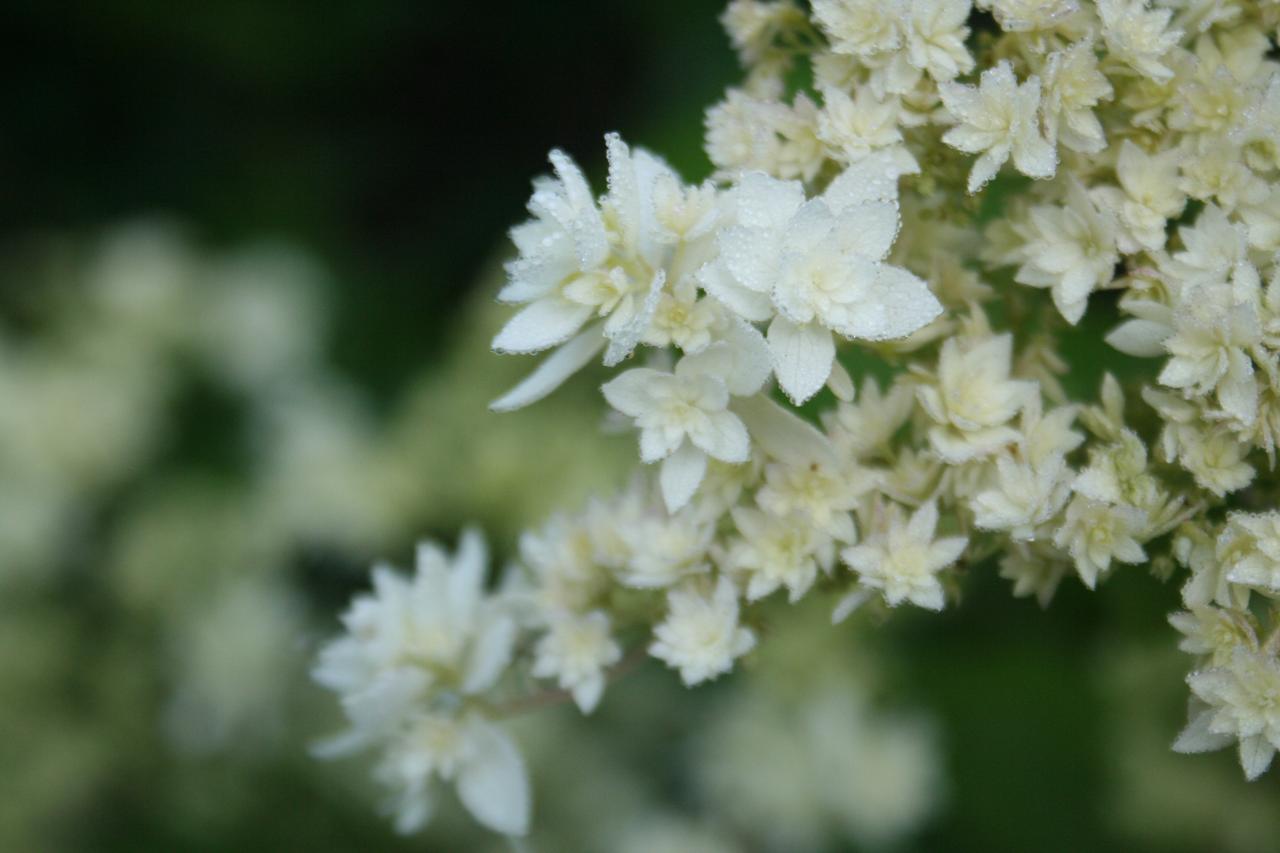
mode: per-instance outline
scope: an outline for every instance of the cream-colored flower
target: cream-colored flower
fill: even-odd
[[[1044,96],[1043,111],[1046,134],[1050,142],[1056,142],[1072,150],[1084,153],[1098,153],[1106,147],[1106,139],[1101,123],[1092,110],[1102,101],[1110,99],[1114,94],[1111,84],[1099,69],[1093,44],[1088,41],[1081,41],[1064,50],[1050,54],[1044,69]]]
[[[1053,146],[1041,135],[1038,118],[1041,95],[1041,81],[1035,74],[1018,85],[1011,64],[1006,60],[982,72],[978,87],[949,82],[939,82],[939,93],[947,110],[957,123],[942,139],[946,144],[961,151],[980,154],[969,176],[968,189],[971,194],[987,183],[1010,157],[1019,171],[1033,178],[1047,178],[1055,175],[1057,160]]]
[[[944,590],[937,576],[939,572],[957,561],[968,543],[964,536],[934,538],[939,514],[935,503],[928,503],[920,507],[908,520],[899,510],[892,510],[884,528],[871,536],[864,543],[842,550],[841,557],[858,575],[859,581],[863,586],[881,591],[887,604],[895,606],[905,601],[930,610],[941,610],[945,602]]]
[[[794,603],[811,588],[820,572],[830,572],[835,556],[835,547],[832,539],[813,526],[808,518],[779,516],[739,506],[731,514],[741,538],[730,543],[726,560],[727,568],[747,574],[746,600],[755,601],[785,586],[789,601]]]
[[[1055,544],[1069,551],[1075,563],[1076,570],[1084,584],[1091,589],[1095,588],[1099,577],[1110,569],[1113,560],[1129,564],[1145,561],[1146,554],[1137,538],[1146,528],[1148,521],[1145,513],[1135,507],[1104,503],[1082,495],[1076,495],[1068,505],[1063,523],[1054,536]]]
[[[755,633],[739,624],[738,595],[731,582],[722,576],[709,594],[692,587],[671,590],[667,597],[668,610],[666,618],[654,630],[654,640],[649,649],[650,653],[679,671],[685,686],[691,686],[717,677],[731,670],[734,660],[750,651],[756,644]]]
[[[1097,10],[1102,23],[1101,31],[1110,57],[1121,63],[1134,73],[1158,81],[1167,80],[1173,76],[1173,70],[1161,61],[1169,51],[1177,45],[1182,35],[1179,30],[1170,30],[1169,26],[1173,13],[1170,9],[1148,9],[1147,0],[1097,0]]]
[[[1016,281],[1031,286],[1050,289],[1054,304],[1065,319],[1072,324],[1078,323],[1085,312],[1091,292],[1111,283],[1119,256],[1116,241],[1118,231],[1115,219],[1109,210],[1100,208],[1092,201],[1082,185],[1073,179],[1068,185],[1065,204],[1043,205],[1032,208],[1024,232],[1025,240],[1019,255],[1021,264],[1016,274]]]
[[[1019,434],[1009,423],[1037,392],[1034,382],[1010,379],[1012,347],[1012,335],[1002,334],[965,345],[955,337],[944,342],[939,358],[936,384],[921,385],[917,390],[919,402],[935,424],[929,431],[931,446],[945,460],[955,464],[990,454],[1018,439]]]
[[[583,615],[561,612],[553,614],[546,632],[535,647],[532,674],[539,678],[556,678],[560,687],[570,691],[576,704],[583,713],[589,713],[598,705],[606,683],[606,669],[620,661],[622,654],[621,649],[610,633],[610,621],[607,613],[597,610]]]

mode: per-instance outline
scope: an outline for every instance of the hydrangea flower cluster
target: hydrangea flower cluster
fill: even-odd
[[[418,826],[429,813],[428,779],[455,779],[464,803],[483,824],[512,835],[526,830],[530,797],[522,766],[495,719],[560,691],[588,714],[602,699],[609,677],[648,653],[692,686],[727,673],[762,641],[760,601],[829,595],[835,621],[861,608],[943,608],[956,600],[966,572],[998,568],[1014,593],[1048,604],[1067,576],[1092,589],[1125,566],[1183,578],[1186,609],[1170,619],[1193,656],[1191,721],[1174,749],[1196,751],[1235,746],[1249,779],[1265,771],[1280,744],[1280,623],[1268,603],[1280,595],[1280,520],[1273,474],[1280,414],[1280,66],[1274,58],[1280,5],[1262,0],[812,0],[734,0],[722,18],[747,74],[705,117],[713,179],[689,186],[659,157],[607,136],[608,190],[598,197],[568,154],[552,152],[554,175],[537,180],[500,300],[518,307],[492,344],[499,353],[547,353],[527,378],[492,405],[503,412],[535,403],[600,356],[611,373],[601,392],[619,421],[637,430],[641,471],[626,489],[526,533],[504,582],[485,592],[470,537],[450,576],[432,555],[410,581],[379,573],[375,598],[357,600],[346,620],[349,634],[324,651],[317,677],[341,694],[353,727],[344,744],[379,749],[403,829]],[[1090,336],[1096,351],[1117,354],[1095,395],[1078,387],[1063,341]]]

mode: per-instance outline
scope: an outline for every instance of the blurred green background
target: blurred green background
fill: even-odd
[[[472,518],[494,531],[498,552],[509,556],[516,530],[591,488],[619,482],[632,449],[627,439],[600,439],[600,451],[582,451],[599,409],[588,380],[541,413],[491,416],[483,403],[525,367],[490,355],[485,344],[506,228],[520,220],[530,184],[552,146],[565,148],[599,179],[605,130],[661,152],[690,180],[710,172],[701,150],[702,110],[739,76],[711,0],[458,3],[369,0],[359,3],[235,2],[176,4],[146,0],[6,4],[0,144],[1,331],[19,343],[46,333],[77,287],[63,284],[64,247],[91,244],[117,224],[159,218],[182,223],[188,241],[212,257],[264,239],[293,245],[319,267],[331,319],[324,355],[390,453],[396,518],[343,540],[288,529],[281,570],[309,614],[289,644],[291,660],[304,662],[378,555],[407,559],[414,535],[454,536]],[[0,848],[8,850],[460,850],[484,843],[447,822],[426,838],[396,839],[371,804],[359,765],[317,766],[304,746],[338,724],[330,702],[292,670],[282,734],[271,749],[176,750],[161,730],[177,682],[170,659],[186,619],[118,580],[134,569],[119,553],[140,553],[160,563],[181,587],[225,537],[208,519],[238,513],[235,492],[217,489],[247,475],[243,406],[204,378],[174,398],[167,449],[100,493],[75,543],[58,551],[51,577],[0,586]],[[944,778],[940,809],[896,850],[1195,851],[1280,849],[1274,777],[1246,787],[1230,754],[1177,758],[1167,748],[1183,721],[1182,661],[1164,616],[1177,607],[1177,591],[1136,569],[1122,571],[1096,596],[1067,581],[1049,611],[1012,596],[992,566],[969,579],[963,607],[940,616],[907,614],[869,632],[831,631],[827,654],[876,662],[876,699],[933,715]],[[684,739],[729,684],[688,696],[653,666],[608,696],[601,716],[577,725],[650,789],[669,812],[712,821],[681,775]],[[145,509],[180,541],[167,552],[125,522]],[[537,791],[558,821],[589,818],[553,789]],[[645,724],[658,730],[647,748],[622,747]],[[573,751],[572,713],[552,715]],[[233,546],[210,560],[231,563],[247,551]],[[323,446],[306,464],[334,470]],[[627,812],[628,799],[604,797],[605,807]],[[737,834],[743,849],[759,849],[749,832]],[[164,521],[167,507],[191,528]]]

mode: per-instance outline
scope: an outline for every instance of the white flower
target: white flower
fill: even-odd
[[[517,625],[498,601],[486,597],[484,586],[488,554],[480,534],[470,529],[464,533],[453,561],[435,544],[426,541],[418,547],[416,574],[408,579],[384,566],[374,568],[374,594],[357,597],[342,618],[347,633],[322,649],[312,676],[322,685],[341,694],[352,729],[322,747],[329,755],[357,751],[400,722],[430,690],[446,689],[472,695],[491,688],[510,661]]]
[[[937,576],[938,572],[954,563],[963,552],[967,544],[965,536],[934,539],[938,517],[937,505],[931,502],[922,506],[907,520],[896,509],[888,521],[887,528],[861,544],[843,550],[840,557],[858,574],[860,583],[869,588],[881,590],[885,600],[891,607],[906,601],[931,610],[941,610],[945,602],[944,590]]]
[[[1194,672],[1188,676],[1188,683],[1193,693],[1205,706],[1194,711],[1190,723],[1172,747],[1178,752],[1199,752],[1216,750],[1238,741],[1240,763],[1248,780],[1256,779],[1268,768],[1280,743],[1280,664],[1271,655],[1238,646],[1226,664]]]
[[[756,638],[753,632],[739,624],[739,604],[736,590],[727,578],[721,576],[709,596],[690,587],[670,591],[667,596],[668,610],[665,620],[654,629],[655,640],[649,648],[650,653],[680,671],[682,680],[688,687],[729,672],[735,659],[747,653],[755,646]]]
[[[390,805],[395,814],[397,831],[406,834],[419,830],[430,820],[435,808],[434,778],[453,782],[462,803],[481,825],[508,836],[523,836],[528,830],[531,802],[527,772],[517,746],[503,730],[475,714],[461,716],[425,715],[417,719],[389,745],[382,760],[375,769],[375,777],[394,792]]]
[[[1249,260],[1247,249],[1247,229],[1239,223],[1231,221],[1223,210],[1214,204],[1205,206],[1194,225],[1179,227],[1178,234],[1184,249],[1174,253],[1170,259],[1161,261],[1161,270],[1184,287],[1201,284],[1213,285],[1229,279],[1234,271]]]
[[[965,44],[969,31],[966,25],[971,9],[971,0],[913,0],[902,22],[905,58],[911,66],[926,73],[935,80],[946,81],[973,69],[974,61]]]
[[[1077,0],[977,0],[976,6],[990,10],[1004,31],[1011,33],[1032,32],[1051,29],[1067,23],[1081,11]]]
[[[918,173],[919,167],[914,158],[903,145],[903,137],[899,126],[901,108],[897,99],[892,97],[879,97],[867,86],[856,91],[852,97],[839,89],[829,88],[823,90],[823,108],[819,116],[818,136],[830,148],[832,157],[850,163],[856,162],[877,150],[888,149],[892,151],[903,174]]]
[[[1251,424],[1257,418],[1258,390],[1251,352],[1261,341],[1262,331],[1258,305],[1253,299],[1237,298],[1234,288],[1221,284],[1216,286],[1194,287],[1189,289],[1174,314],[1175,333],[1164,342],[1171,357],[1160,374],[1159,380],[1162,384],[1197,395],[1214,393],[1221,408],[1244,425]]]
[[[1280,513],[1274,511],[1263,514],[1232,513],[1227,521],[1237,543],[1229,560],[1224,567],[1226,579],[1232,583],[1250,586],[1271,593],[1280,593]]]
[[[1107,146],[1102,126],[1092,109],[1101,101],[1112,98],[1113,90],[1106,77],[1100,71],[1092,42],[1086,40],[1078,42],[1065,50],[1053,53],[1047,60],[1044,71],[1044,111],[1046,135],[1050,141],[1057,142],[1072,150],[1084,153],[1098,153]]]
[[[1187,198],[1178,186],[1177,175],[1182,155],[1176,148],[1150,155],[1127,138],[1121,142],[1116,168],[1116,176],[1121,188],[1099,187],[1091,191],[1093,195],[1111,209],[1124,227],[1119,241],[1122,252],[1131,253],[1144,249],[1156,251],[1165,245],[1167,221],[1181,214]]]
[[[1042,539],[1028,542],[1012,542],[999,561],[999,576],[1013,582],[1013,596],[1018,597],[1034,596],[1041,607],[1048,607],[1062,579],[1071,570],[1071,564],[1063,558],[1062,554]]]
[[[817,22],[830,38],[834,52],[867,58],[881,52],[897,49],[902,41],[900,24],[905,6],[904,0],[813,0],[813,11]]]
[[[1237,648],[1243,646],[1257,649],[1257,639],[1247,616],[1239,611],[1209,606],[1198,606],[1169,616],[1169,623],[1184,636],[1178,647],[1181,651],[1206,658],[1211,666],[1225,666],[1229,664]]]
[[[606,399],[618,411],[633,418],[640,431],[640,456],[645,463],[663,461],[661,480],[663,498],[672,513],[687,503],[704,477],[708,456],[726,463],[744,463],[751,453],[748,433],[740,418],[729,409],[731,394],[750,395],[758,391],[766,376],[751,358],[723,341],[680,359],[672,373],[643,367],[626,371],[601,387]]]
[[[874,377],[867,377],[856,402],[840,402],[834,412],[824,413],[824,423],[836,447],[849,457],[859,459],[888,452],[892,438],[908,419],[914,409],[915,391],[907,382],[894,382],[883,395]]]
[[[507,353],[532,353],[557,348],[529,377],[491,405],[500,412],[525,406],[547,395],[608,345],[604,361],[611,366],[628,356],[647,333],[664,286],[676,283],[684,271],[674,265],[676,245],[707,234],[713,213],[706,197],[712,190],[682,189],[678,177],[662,160],[644,150],[631,150],[615,133],[605,137],[609,163],[609,191],[597,204],[581,171],[565,153],[556,150],[550,155],[557,177],[538,180],[528,207],[535,218],[511,231],[520,255],[507,265],[509,282],[498,295],[500,301],[523,305],[493,339],[494,350]],[[583,329],[592,317],[604,319],[602,324]]]
[[[929,429],[931,446],[944,460],[955,463],[988,455],[1019,438],[1019,433],[1007,423],[1037,394],[1036,384],[1030,381],[1010,379],[1012,352],[1012,335],[1004,334],[990,337],[962,348],[960,339],[950,338],[944,342],[940,354],[936,385],[922,385],[916,390],[920,403],[936,425]]]
[[[596,610],[583,615],[561,612],[553,615],[546,633],[539,641],[534,650],[533,676],[541,678],[557,678],[560,687],[571,691],[574,701],[583,713],[590,713],[598,704],[606,684],[606,669],[620,661],[622,650],[610,634],[610,621],[606,612]]]
[[[397,826],[403,832],[414,832],[429,820],[435,803],[430,784],[437,777],[455,782],[462,802],[481,824],[507,835],[521,835],[527,830],[529,815],[528,779],[517,748],[503,731],[465,707],[470,698],[493,687],[510,662],[517,629],[503,602],[485,595],[486,550],[477,532],[466,532],[452,561],[432,542],[419,545],[417,573],[408,580],[383,567],[374,571],[374,595],[358,597],[343,618],[348,633],[323,648],[312,676],[341,697],[351,730],[317,746],[316,753],[329,758],[376,746],[384,751],[375,776],[393,791]]]
[[[805,23],[805,15],[790,2],[760,2],[756,0],[731,0],[720,19],[742,62],[747,65],[758,63],[768,55],[775,37],[799,23]]]
[[[816,463],[802,464],[773,463],[765,467],[765,482],[756,493],[756,499],[761,508],[778,517],[794,515],[803,516],[807,524],[824,534],[844,543],[851,544],[857,536],[851,511],[856,507],[859,498],[875,486],[876,480],[872,473],[854,466],[835,467]]]
[[[1010,156],[1020,172],[1031,177],[1044,178],[1053,177],[1058,162],[1054,148],[1041,136],[1037,116],[1041,94],[1040,79],[1034,74],[1019,86],[1008,60],[1002,60],[999,64],[982,72],[979,87],[949,82],[939,82],[939,93],[946,108],[958,123],[942,137],[947,145],[968,153],[981,153],[970,174],[968,188],[970,193],[976,192],[993,177]]]
[[[791,105],[777,101],[780,91],[770,91],[767,97],[761,97],[731,88],[724,101],[706,111],[706,149],[709,158],[717,168],[717,176],[733,178],[746,171],[757,170],[785,179],[813,180],[825,159],[824,148],[817,136],[818,112],[816,105],[803,93],[797,95]]]
[[[1049,288],[1055,305],[1064,318],[1072,324],[1079,322],[1087,307],[1089,295],[1096,289],[1110,283],[1119,257],[1116,244],[1117,225],[1110,210],[1098,208],[1077,181],[1071,180],[1068,185],[1065,205],[1045,205],[1032,208],[1026,225],[1025,242],[1019,254],[1022,263],[1015,276],[1018,282],[1041,288]]]
[[[815,529],[805,517],[781,517],[744,507],[737,507],[731,512],[734,522],[742,537],[730,545],[726,564],[735,570],[745,570],[749,577],[746,592],[747,601],[755,601],[785,586],[793,603],[806,593],[815,581],[819,570],[829,572],[835,556],[833,541]]]
[[[1146,0],[1097,0],[1097,10],[1102,22],[1101,30],[1110,57],[1123,63],[1138,74],[1156,81],[1165,81],[1173,76],[1174,71],[1160,61],[1177,44],[1183,35],[1180,31],[1167,29],[1173,14],[1171,9],[1148,10]]]
[[[1052,455],[1039,464],[1016,461],[1008,456],[1002,455],[996,459],[997,479],[995,487],[979,494],[972,500],[976,526],[990,530],[1006,530],[1014,540],[1029,540],[1034,538],[1036,528],[1054,517],[1066,503],[1071,491],[1070,473],[1062,455]]]
[[[540,528],[523,531],[518,542],[521,563],[531,572],[537,606],[553,609],[575,609],[588,607],[607,586],[609,579],[598,558],[593,537],[604,532],[599,524],[590,527],[579,519],[561,513],[551,516]]]
[[[628,586],[644,589],[651,589],[669,586],[687,576],[701,574],[710,570],[708,554],[715,537],[715,521],[703,517],[696,506],[687,506],[677,511],[669,513],[651,512],[631,521],[628,527],[620,532],[628,547],[629,557],[624,568],[619,572],[619,581]]]
[[[1063,524],[1055,534],[1054,543],[1070,552],[1080,578],[1089,589],[1094,589],[1099,576],[1109,570],[1113,559],[1125,563],[1140,563],[1146,559],[1146,554],[1137,538],[1147,526],[1147,515],[1135,507],[1103,503],[1078,494],[1068,505]]]
[[[907,336],[935,319],[942,309],[923,281],[904,269],[883,263],[898,232],[896,170],[887,154],[863,158],[834,181],[822,197],[806,201],[800,184],[748,173],[730,194],[737,222],[719,233],[720,259],[702,270],[703,286],[747,321],[770,321],[767,336],[775,374],[783,390],[798,404],[812,397],[828,379],[835,357],[834,333],[859,340],[885,340]]]

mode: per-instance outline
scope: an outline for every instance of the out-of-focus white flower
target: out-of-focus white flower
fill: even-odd
[[[1048,178],[1056,174],[1057,158],[1054,149],[1041,134],[1037,117],[1041,98],[1041,79],[1034,75],[1018,85],[1011,64],[1006,60],[982,72],[978,87],[950,82],[939,82],[939,93],[946,108],[957,124],[942,137],[946,144],[961,151],[981,154],[969,175],[968,189],[972,194],[987,183],[1011,156],[1018,170],[1029,177]]]
[[[765,482],[756,493],[757,504],[779,518],[795,514],[805,517],[806,523],[822,534],[850,545],[856,537],[856,529],[851,512],[857,504],[859,498],[873,488],[876,482],[872,473],[853,466],[835,467],[816,463],[802,464],[773,463],[765,467]]]
[[[1097,10],[1102,23],[1101,31],[1111,57],[1124,65],[1133,72],[1156,81],[1165,81],[1173,76],[1173,70],[1161,61],[1169,51],[1177,45],[1182,36],[1181,31],[1168,29],[1174,11],[1166,8],[1148,9],[1147,0],[1097,0]]]
[[[653,589],[671,586],[687,576],[707,573],[710,569],[709,553],[715,538],[715,526],[713,520],[703,517],[693,505],[674,512],[651,512],[633,520],[620,532],[628,547],[629,554],[624,566],[619,569],[619,580],[626,585],[643,589]]]
[[[454,782],[463,803],[479,822],[503,834],[520,835],[527,830],[529,815],[528,779],[518,751],[508,735],[474,711],[465,710],[468,699],[492,688],[509,664],[518,629],[504,602],[485,594],[487,551],[478,533],[467,531],[453,559],[432,542],[419,545],[415,575],[408,579],[383,566],[374,571],[374,594],[358,597],[343,617],[346,633],[323,648],[312,674],[316,681],[339,694],[351,728],[315,748],[319,756],[334,757],[376,746],[384,753],[375,775],[392,791],[398,829],[409,833],[423,826],[431,816],[435,799],[430,784],[435,777]]]
[[[650,653],[680,671],[682,681],[689,687],[731,671],[735,659],[747,653],[756,645],[755,632],[739,624],[738,592],[727,578],[721,577],[709,594],[690,587],[672,590],[667,597],[668,610],[665,620],[654,629],[654,640],[649,649]]]
[[[829,572],[834,561],[835,549],[833,541],[808,523],[808,519],[774,515],[739,506],[732,513],[735,525],[742,538],[731,543],[726,560],[728,567],[747,573],[746,599],[754,602],[785,585],[790,602],[795,602],[811,588],[820,571]]]
[[[606,669],[619,661],[622,655],[621,649],[610,633],[610,621],[606,612],[593,611],[586,614],[558,613],[552,617],[546,633],[539,641],[534,651],[533,676],[541,678],[557,678],[561,688],[571,691],[574,701],[583,713],[590,713],[598,705],[606,683]]]
[[[831,149],[833,157],[849,163],[854,163],[876,151],[886,149],[892,151],[898,166],[904,175],[916,172],[920,169],[914,158],[904,146],[900,125],[900,105],[895,97],[878,97],[868,88],[859,89],[851,96],[836,88],[829,88],[823,91],[824,106],[819,116],[818,136]]]
[[[180,747],[196,752],[206,752],[248,742],[260,748],[280,733],[285,717],[291,681],[301,672],[298,644],[303,628],[301,605],[282,584],[244,579],[228,585],[179,622],[174,643],[178,685],[165,713],[166,729]]]
[[[453,784],[463,805],[483,826],[508,836],[523,836],[528,830],[531,802],[527,771],[516,744],[505,731],[476,714],[454,715],[429,714],[416,717],[390,742],[382,760],[374,770],[376,779],[392,791],[388,805],[394,813],[396,829],[405,835],[422,829],[434,814],[436,798],[432,785],[436,778]]]
[[[834,51],[864,58],[898,48],[902,41],[900,29],[901,16],[908,3],[902,0],[819,0],[813,2],[815,19],[830,37]]]

